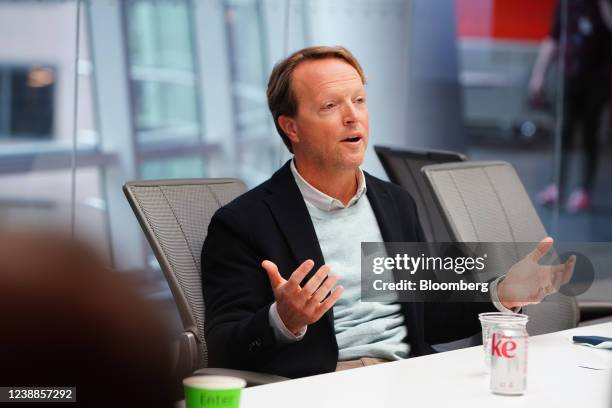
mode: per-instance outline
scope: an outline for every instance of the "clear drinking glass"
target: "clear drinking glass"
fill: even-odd
[[[488,373],[490,369],[491,360],[490,339],[490,335],[494,327],[501,325],[509,325],[518,324],[524,326],[528,320],[528,316],[520,313],[496,312],[479,313],[479,319],[481,323],[482,330],[483,348],[485,360],[485,367]]]

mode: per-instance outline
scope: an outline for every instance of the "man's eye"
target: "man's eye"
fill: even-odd
[[[360,97],[356,99],[356,102],[362,104],[360,103],[365,103],[365,98],[361,97]]]
[[[335,105],[332,103],[327,103],[329,104],[325,104],[323,107],[323,109],[332,109]]]

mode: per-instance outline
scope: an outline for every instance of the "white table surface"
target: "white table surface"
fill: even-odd
[[[574,344],[570,341],[572,335],[596,335],[612,337],[612,322],[538,336],[529,338],[527,393],[522,396],[501,396],[492,394],[489,390],[489,377],[484,368],[482,346],[470,348],[335,373],[325,374],[245,389],[242,395],[241,408],[360,407],[459,407],[560,407],[612,407],[612,350],[600,350]],[[596,368],[601,370],[586,369],[580,366]]]

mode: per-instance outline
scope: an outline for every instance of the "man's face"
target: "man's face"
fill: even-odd
[[[307,61],[299,65],[293,73],[293,89],[298,102],[298,112],[292,119],[288,134],[299,164],[303,166],[317,166],[329,169],[354,169],[361,165],[368,142],[368,116],[365,89],[359,74],[351,65],[340,59],[330,58],[319,60]]]

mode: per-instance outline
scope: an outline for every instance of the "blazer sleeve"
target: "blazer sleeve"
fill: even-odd
[[[246,224],[240,220],[236,212],[224,207],[217,211],[210,223],[207,237],[202,248],[202,279],[205,308],[205,335],[209,356],[209,366],[253,370],[258,370],[270,359],[277,345],[268,317],[269,309],[274,299],[267,275],[262,268],[254,246],[250,242]]]

